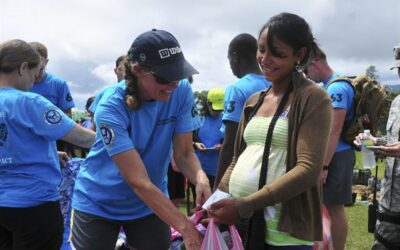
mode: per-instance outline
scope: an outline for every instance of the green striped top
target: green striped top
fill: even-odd
[[[266,136],[269,124],[271,121],[272,117],[255,116],[249,122],[245,129],[243,137],[247,145],[246,149],[242,153],[239,157],[231,176],[229,184],[229,192],[235,197],[244,197],[258,191],[258,185]],[[286,117],[279,117],[275,126],[272,138],[266,184],[267,185],[286,173],[286,170],[288,125],[288,121]],[[281,209],[280,203],[270,207],[264,208],[264,215],[266,222],[266,235],[265,242],[270,245],[278,246],[289,245],[313,245],[313,242],[301,240],[293,237],[286,233],[278,231],[278,226]]]

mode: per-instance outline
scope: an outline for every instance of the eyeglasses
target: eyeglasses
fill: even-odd
[[[149,73],[152,74],[152,75],[157,83],[158,83],[162,85],[166,85],[172,83],[170,82],[174,82],[173,81],[168,80],[158,75],[154,72],[150,71]]]
[[[145,71],[152,75],[157,83],[163,85],[167,85],[173,82],[175,81],[171,81],[164,78],[158,75],[154,72],[150,70],[147,66],[141,65],[144,71]]]

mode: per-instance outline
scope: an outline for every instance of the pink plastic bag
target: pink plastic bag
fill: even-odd
[[[333,250],[333,245],[331,233],[331,219],[329,213],[329,212],[325,206],[322,206],[323,216],[322,220],[323,224],[323,241],[318,241],[314,242],[313,250]]]
[[[196,211],[189,219],[200,233],[203,231],[205,231],[205,229],[200,222],[203,217],[203,212],[201,211]],[[179,237],[182,237],[182,233],[181,235],[178,231],[171,227],[171,241],[172,241]]]
[[[224,239],[223,235],[222,234],[216,225],[213,219],[211,219],[208,225],[205,236],[204,236],[201,248],[201,250],[244,250],[241,239],[236,229],[233,225],[229,226],[229,230],[232,243],[232,247],[230,249]]]

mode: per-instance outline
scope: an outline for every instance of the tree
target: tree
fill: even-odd
[[[370,65],[366,70],[366,74],[367,76],[377,80],[379,80],[379,77],[377,73],[378,72],[375,66],[374,65]]]

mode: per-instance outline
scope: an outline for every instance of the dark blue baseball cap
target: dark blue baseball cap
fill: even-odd
[[[167,80],[172,81],[180,80],[188,77],[194,74],[198,74],[198,72],[185,58],[178,42],[174,36],[169,32],[162,30],[153,29],[138,36],[134,41],[128,53],[131,60],[137,62],[142,65],[147,67],[152,71],[161,77]]]

